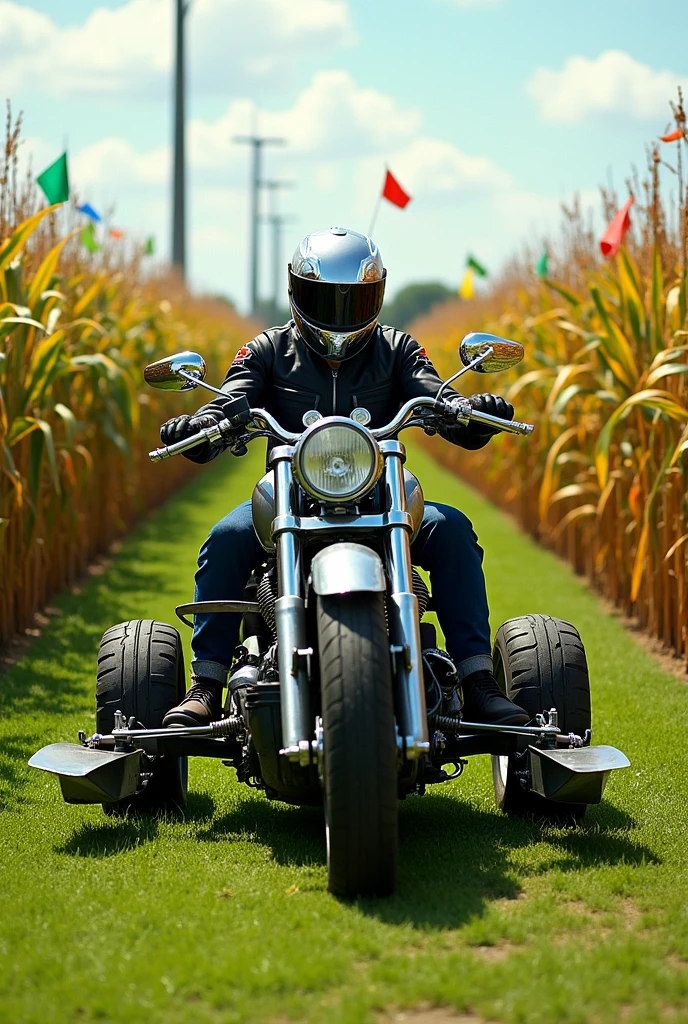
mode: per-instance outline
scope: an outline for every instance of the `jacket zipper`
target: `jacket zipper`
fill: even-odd
[[[337,415],[337,386],[338,370],[332,369],[332,411],[332,415]]]

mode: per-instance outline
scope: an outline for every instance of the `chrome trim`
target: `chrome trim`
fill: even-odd
[[[312,718],[309,705],[308,675],[304,659],[294,658],[294,653],[307,647],[305,605],[300,582],[300,543],[294,531],[286,530],[275,537],[278,577],[278,597],[275,603],[275,624],[278,641],[278,666],[280,683],[283,748],[281,753],[298,761],[302,742],[310,743]],[[275,506],[278,517],[288,515],[290,511],[292,476],[291,458],[292,448],[282,447],[273,450],[271,462],[274,466],[275,482]]]
[[[311,562],[311,577],[313,589],[316,594],[323,596],[356,592],[386,592],[386,582],[382,561],[376,552],[360,544],[348,542],[344,542],[331,545],[317,553]]]
[[[410,547],[410,528],[397,525],[390,529],[387,542],[387,561],[391,590],[388,606],[392,643],[403,650],[404,658],[395,658],[396,705],[400,732],[404,739],[406,759],[417,759],[429,750],[429,742],[423,677],[418,602],[413,592]],[[402,445],[395,441],[396,451],[387,445],[385,481],[387,490],[388,506],[393,511],[406,513],[406,499],[403,471],[405,451]]]
[[[293,469],[295,478],[306,493],[321,501],[340,504],[355,501],[369,492],[376,484],[383,472],[383,459],[379,448],[369,430],[347,417],[332,416],[322,418],[306,428],[295,447],[293,457]],[[302,452],[314,434],[326,431],[334,426],[341,426],[356,433],[364,439],[369,447],[371,458],[371,467],[366,482],[355,490],[345,494],[335,495],[316,489],[308,479],[301,465]]]
[[[175,607],[175,613],[184,624],[193,628],[195,624],[184,617],[188,614],[214,614],[221,613],[238,614],[255,613],[260,614],[260,607],[258,603],[243,600],[231,601],[192,602]]]
[[[413,531],[413,522],[409,513],[396,511],[379,514],[368,514],[362,515],[350,514],[332,515],[321,517],[299,517],[292,514],[276,517],[272,525],[273,536],[276,537],[285,531],[306,532],[336,533],[353,529],[371,530],[386,529],[397,526]]]

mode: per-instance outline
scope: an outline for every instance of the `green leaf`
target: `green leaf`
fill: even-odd
[[[0,271],[5,270],[20,251],[27,240],[44,217],[58,208],[62,204],[56,203],[38,212],[20,224],[6,241],[0,249]]]
[[[62,418],[65,425],[66,435],[66,440],[69,447],[73,443],[77,430],[77,421],[75,415],[68,407],[61,403],[57,403],[54,408],[55,413]]]
[[[0,321],[0,340],[11,333],[15,329],[17,325],[24,325],[39,329],[44,332],[46,329],[43,324],[29,317],[6,317]]]
[[[60,358],[63,348],[65,332],[64,328],[59,330],[41,342],[33,354],[25,385],[24,398],[24,408],[29,409],[41,400],[47,389],[52,383],[57,372]]]
[[[674,396],[665,391],[649,389],[632,395],[618,406],[603,427],[598,438],[595,459],[599,485],[602,489],[606,486],[609,470],[609,450],[614,430],[620,421],[628,415],[634,407],[658,414],[683,423],[688,420],[688,409],[678,404]]]

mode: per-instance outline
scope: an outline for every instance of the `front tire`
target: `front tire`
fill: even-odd
[[[174,627],[154,620],[131,620],[112,627],[104,633],[99,649],[96,691],[96,731],[102,734],[110,734],[114,726],[114,712],[120,710],[127,721],[133,716],[141,728],[161,728],[164,715],[181,700],[185,692],[184,660],[180,635]],[[151,778],[141,792],[117,802],[102,805],[106,814],[116,816],[128,813],[154,813],[182,808],[187,799],[188,757],[161,755],[154,758]]]
[[[396,885],[398,838],[397,758],[390,657],[383,595],[374,592],[317,597],[317,617],[322,707],[323,780],[327,836],[328,890],[344,898],[391,895]]]
[[[558,710],[560,730],[583,736],[591,726],[590,684],[584,647],[577,629],[568,622],[545,615],[531,614],[507,620],[499,629],[495,638],[493,657],[495,677],[507,696],[526,711],[532,720],[536,714],[554,707]],[[557,824],[576,824],[582,820],[586,809],[584,804],[567,804],[545,799],[522,786],[524,767],[527,763],[527,755],[492,755],[492,769],[496,801],[499,808],[508,814],[529,817]]]

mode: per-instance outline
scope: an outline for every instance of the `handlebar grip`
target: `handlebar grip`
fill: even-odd
[[[475,410],[472,410],[470,417],[470,422],[479,422],[499,429],[500,431],[520,435],[530,435],[534,429],[534,425],[512,420],[508,420]]]
[[[226,430],[231,428],[229,421],[225,419],[215,426],[204,429],[189,437],[173,444],[159,448],[149,452],[149,459],[153,462],[159,462],[174,455],[181,454],[207,441],[211,443],[222,439]]]

